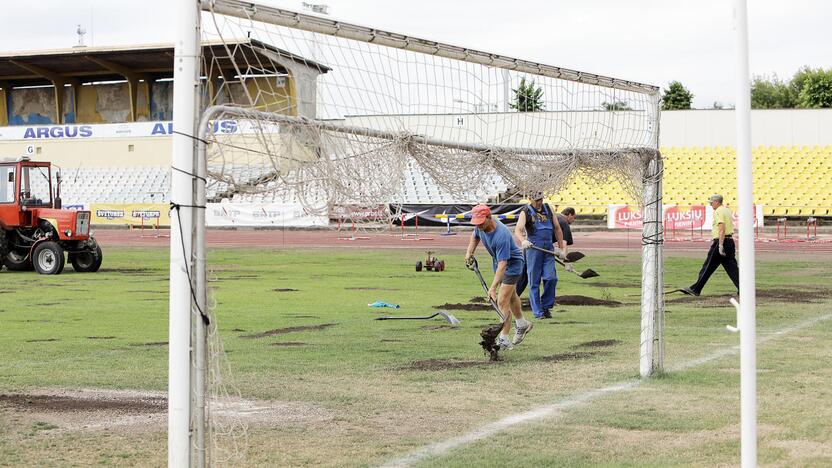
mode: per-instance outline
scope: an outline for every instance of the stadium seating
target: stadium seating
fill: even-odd
[[[832,146],[758,146],[753,148],[755,202],[763,206],[765,216],[832,216]],[[681,205],[706,204],[709,194],[720,193],[725,196],[726,205],[735,207],[737,203],[736,172],[736,148],[723,146],[705,147],[662,147],[662,153],[665,159],[663,187],[663,203]],[[582,214],[605,214],[607,204],[632,204],[636,203],[616,181],[597,185],[583,178],[577,178],[563,190],[549,199],[550,203],[561,206],[573,206]]]
[[[759,146],[753,148],[756,203],[763,205],[765,216],[832,216],[832,145],[826,146]],[[694,147],[662,147],[665,164],[663,187],[665,204],[704,204],[711,193],[724,194],[728,206],[736,206],[736,153],[733,147]],[[132,167],[87,167],[64,169],[63,174],[62,197],[65,205],[97,203],[168,203],[170,199],[170,170],[161,166],[136,166]],[[445,204],[470,203],[492,199],[507,188],[496,174],[465,194],[450,194],[440,189],[434,181],[413,163],[407,167],[401,190],[390,202],[410,204]],[[547,200],[554,205],[575,207],[580,214],[604,215],[609,204],[635,204],[635,200],[615,181],[597,184],[585,178],[576,177],[560,192]],[[269,190],[264,193],[234,194],[231,200],[236,202],[285,203],[296,199],[290,190]],[[238,182],[252,178],[253,171],[235,167],[230,173]],[[228,185],[213,181],[208,188],[209,198],[225,191]]]

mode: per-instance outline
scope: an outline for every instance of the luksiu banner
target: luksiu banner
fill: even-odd
[[[710,229],[713,221],[713,210],[710,206],[698,205],[685,206],[681,205],[663,205],[663,223],[664,229],[687,230]],[[608,205],[608,229],[642,229],[643,223],[643,215],[640,208],[627,205]],[[763,205],[755,205],[755,218],[756,226],[763,227]],[[734,210],[734,227],[738,227],[738,213]]]
[[[210,227],[295,227],[326,227],[329,223],[328,215],[318,216],[313,216],[306,213],[300,204],[258,203],[208,203],[206,214],[206,224]]]

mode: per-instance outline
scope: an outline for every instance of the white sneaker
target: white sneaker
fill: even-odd
[[[526,326],[517,326],[515,332],[513,340],[513,345],[519,345],[523,341],[525,337],[528,333],[533,327],[533,322],[527,322]]]
[[[506,338],[502,336],[499,336],[496,342],[497,346],[499,346],[501,350],[510,350],[513,348],[513,344]]]

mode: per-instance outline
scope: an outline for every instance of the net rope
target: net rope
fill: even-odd
[[[655,90],[648,86],[533,63],[230,0],[206,2],[202,17],[202,110],[211,114],[203,130],[207,162],[207,202],[296,203],[307,215],[330,216],[339,207],[350,207],[340,215],[360,226],[368,224],[368,217],[349,218],[364,207],[384,207],[384,219],[370,219],[381,226],[399,218],[402,204],[437,203],[468,204],[525,198],[531,194],[555,195],[578,176],[597,184],[619,183],[633,199],[642,201],[643,186],[660,179],[661,174],[647,173],[648,162],[658,157],[658,101]],[[210,460],[227,465],[242,456],[248,431],[240,418],[218,417],[223,399],[240,398],[214,320],[209,335],[209,374]],[[644,243],[661,243],[660,233]]]

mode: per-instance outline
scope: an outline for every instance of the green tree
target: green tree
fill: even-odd
[[[602,104],[603,108],[607,111],[623,111],[632,110],[632,108],[628,105],[626,101],[617,100],[612,102],[603,102]]]
[[[818,69],[805,74],[802,80],[802,85],[797,96],[797,106],[803,108],[828,108],[832,107],[832,69],[828,70]]]
[[[795,107],[795,94],[790,84],[779,80],[775,74],[771,79],[764,76],[755,76],[751,84],[751,107],[754,109],[767,109],[790,108]]]
[[[678,81],[672,81],[669,85],[668,89],[664,90],[662,98],[662,110],[678,110],[691,109],[691,103],[694,95]]]
[[[522,77],[518,88],[512,90],[515,94],[513,102],[510,107],[521,112],[535,112],[544,110],[544,104],[542,99],[543,91],[541,87],[536,86],[534,81],[528,82]]]

